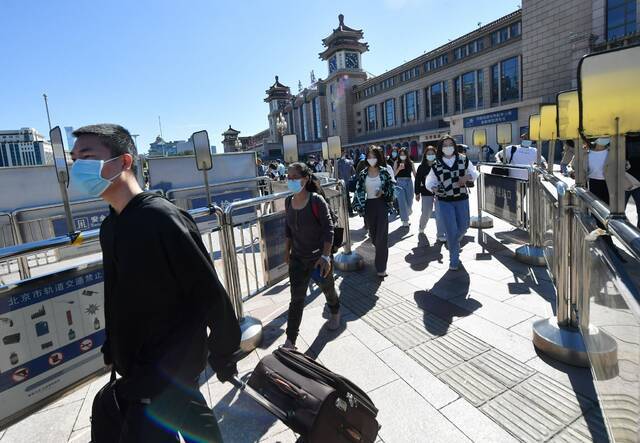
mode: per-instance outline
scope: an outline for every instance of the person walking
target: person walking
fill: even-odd
[[[349,155],[345,152],[342,157],[338,160],[337,165],[337,177],[339,180],[343,180],[345,185],[347,194],[348,210],[350,216],[354,215],[351,202],[351,197],[349,193],[349,185],[355,173],[355,170],[353,162],[349,157]]]
[[[277,168],[277,172],[280,180],[284,180],[286,176],[286,168],[284,163],[281,159],[277,159],[277,163],[276,164]]]
[[[424,234],[429,219],[430,219],[436,204],[436,198],[433,192],[426,188],[425,183],[426,178],[431,170],[436,161],[437,150],[434,146],[428,145],[424,152],[422,161],[417,170],[415,178],[415,197],[417,202],[422,201],[422,208],[419,226],[419,233]],[[439,211],[435,211],[436,224],[437,230],[437,241],[444,241],[445,237],[444,228],[440,217],[439,216]]]
[[[364,217],[369,231],[369,235],[375,248],[375,267],[378,275],[381,279],[387,276],[388,246],[388,230],[389,226],[388,215],[393,203],[394,189],[391,176],[386,168],[384,154],[381,148],[376,146],[370,146],[367,155],[368,168],[362,171],[358,176],[353,207],[360,215]]]
[[[100,197],[110,205],[110,213],[100,226],[100,240],[104,273],[104,303],[106,340],[102,346],[104,364],[112,368],[112,380],[95,397],[92,410],[91,431],[93,442],[175,442],[179,432],[187,442],[222,442],[216,419],[199,390],[198,380],[208,361],[220,381],[230,381],[237,372],[234,356],[240,345],[240,327],[228,295],[220,282],[195,222],[189,214],[155,193],[143,192],[136,181],[134,161],[135,147],[129,131],[116,124],[99,124],[81,127],[72,133],[77,138],[70,155],[73,161],[70,173],[70,185],[95,197]],[[119,410],[121,416],[116,420],[106,411]]]
[[[575,153],[575,144],[573,140],[569,139],[565,141],[563,147],[563,155],[560,163],[561,173],[565,176],[569,176],[568,165],[571,163]]]
[[[305,163],[292,163],[288,169],[287,182],[289,190],[295,194],[285,200],[286,222],[285,261],[289,266],[289,274],[291,297],[288,314],[285,348],[294,349],[302,319],[307,288],[312,278],[324,293],[331,315],[326,327],[331,331],[340,328],[340,302],[336,292],[332,268],[332,253],[334,226],[330,210],[319,186],[312,178],[312,172]]]
[[[394,147],[393,147],[390,154],[387,159],[387,164],[393,168],[394,166],[394,164],[398,158],[398,148]]]
[[[466,186],[467,182],[476,180],[479,174],[471,161],[465,156],[456,152],[456,141],[450,136],[445,136],[439,142],[436,161],[429,172],[424,186],[438,197],[438,209],[445,230],[450,258],[449,270],[455,271],[459,269],[460,265],[459,255],[460,251],[460,243],[470,224],[469,200],[469,192]]]
[[[414,191],[412,176],[415,177],[416,173],[415,167],[408,154],[407,148],[403,147],[398,150],[398,157],[394,162],[393,166],[395,179],[398,187],[397,194],[401,219],[403,223],[403,227],[410,227],[409,217],[412,215],[412,210]]]

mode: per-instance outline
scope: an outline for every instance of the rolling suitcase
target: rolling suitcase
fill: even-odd
[[[236,378],[233,383],[301,436],[301,441],[308,443],[371,443],[375,442],[379,428],[376,417],[378,411],[367,394],[347,379],[329,370],[311,358],[299,352],[285,349],[279,349],[261,360],[246,383]]]

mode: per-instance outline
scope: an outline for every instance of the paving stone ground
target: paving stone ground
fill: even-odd
[[[381,442],[482,442],[607,441],[590,371],[557,363],[536,352],[531,341],[531,323],[555,314],[555,291],[545,269],[523,265],[515,260],[513,252],[527,235],[494,218],[494,228],[484,231],[480,243],[477,230],[469,229],[461,255],[463,268],[458,272],[448,271],[448,249],[435,242],[435,220],[430,221],[425,235],[417,235],[418,205],[414,205],[411,228],[407,229],[395,218],[390,225],[388,278],[378,281],[372,266],[374,250],[366,238],[361,218],[350,219],[355,251],[365,257],[365,269],[351,273],[338,273],[336,282],[343,304],[342,328],[331,333],[324,326],[328,315],[322,294],[312,287],[304,313],[298,347],[335,371],[351,379],[369,393],[379,410]],[[89,439],[89,410],[94,394],[106,381],[105,375],[79,388],[55,403],[0,432],[0,443],[34,441],[87,443]],[[230,384],[220,384],[212,374],[203,374],[202,391],[215,412],[226,442],[294,442],[297,436]],[[238,365],[242,375],[251,371],[259,359],[284,342],[289,288],[286,280],[244,304],[246,313],[264,321],[264,343]],[[470,205],[475,213],[475,200]]]

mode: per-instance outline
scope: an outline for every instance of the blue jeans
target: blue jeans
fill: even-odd
[[[414,196],[414,187],[413,182],[411,178],[402,177],[397,179],[397,188],[401,188],[396,190],[396,195],[400,208],[402,221],[408,221],[408,217],[412,212],[412,208]],[[405,216],[403,219],[402,208],[403,203],[402,200],[404,200],[405,210]]]
[[[435,199],[435,213],[437,232],[437,239],[445,239],[446,241],[446,232],[444,223],[442,219],[441,213],[441,209],[439,207],[439,201],[436,196]]]
[[[395,184],[394,189],[394,194],[395,198],[398,203],[399,213],[400,217],[403,222],[408,222],[409,218],[409,214],[408,212],[406,200],[404,197],[404,192],[405,192],[403,188]]]
[[[439,201],[438,209],[446,234],[451,266],[459,266],[459,262],[460,242],[469,227],[470,221],[469,201],[466,199],[455,201]]]

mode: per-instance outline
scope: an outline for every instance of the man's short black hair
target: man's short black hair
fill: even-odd
[[[85,135],[93,135],[98,137],[101,143],[110,149],[112,157],[119,156],[125,154],[137,155],[137,150],[129,131],[120,125],[115,124],[101,123],[103,124],[88,125],[77,129],[72,133],[76,138]]]

